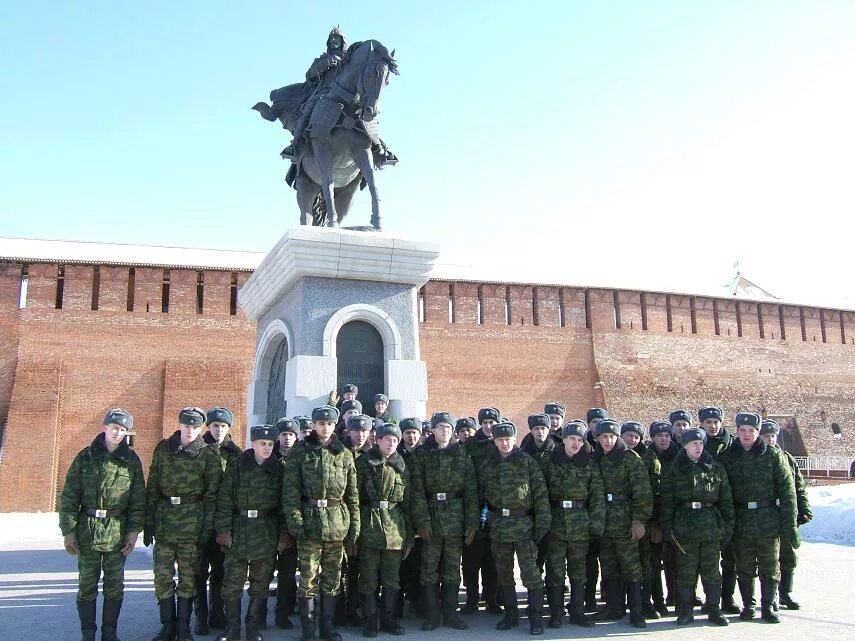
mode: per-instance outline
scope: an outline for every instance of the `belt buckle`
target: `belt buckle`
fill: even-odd
[[[703,506],[701,502],[691,502],[691,508],[694,509],[701,509]]]
[[[444,493],[437,493],[436,496],[436,500],[439,501],[446,501],[447,499],[447,494],[443,492]]]
[[[612,493],[608,493],[606,496],[606,498],[608,502],[613,502],[613,495]]]
[[[174,506],[179,505],[181,505],[181,497],[179,496],[171,496],[170,499],[170,504]]]
[[[391,503],[387,500],[381,500],[378,502],[380,510],[381,509],[389,509],[389,503]]]
[[[571,500],[563,500],[562,503],[562,508],[567,509],[572,508],[573,506],[573,501]]]
[[[103,519],[107,517],[107,510],[105,509],[96,509],[95,512],[95,517],[101,519]]]
[[[316,501],[316,506],[319,508],[326,508],[328,503],[326,499],[320,499]]]
[[[510,516],[510,509],[502,508],[501,510],[501,514],[503,517],[507,517]]]
[[[253,519],[258,518],[258,510],[247,510],[247,518],[249,518]]]
[[[758,505],[756,501],[749,501],[747,504],[748,509],[753,510],[758,509]]]

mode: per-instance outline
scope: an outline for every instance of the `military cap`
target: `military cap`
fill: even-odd
[[[255,425],[250,430],[250,440],[253,441],[263,439],[276,440],[278,436],[278,431],[274,426],[268,425]]]
[[[117,424],[122,426],[127,430],[133,430],[134,421],[132,415],[126,410],[119,408],[113,408],[108,410],[104,417],[103,422],[104,425]]]
[[[290,418],[286,417],[282,417],[276,421],[275,426],[279,435],[285,432],[290,432],[297,435],[299,431],[298,425],[296,421]]]
[[[584,421],[576,419],[566,424],[562,429],[562,438],[565,438],[569,436],[577,436],[584,439],[586,437],[588,430],[587,425]]]
[[[644,438],[644,428],[642,424],[636,421],[626,421],[621,424],[620,429],[621,436],[622,435],[628,432],[634,432],[638,434],[640,438]]]
[[[385,423],[384,419],[378,418],[373,418],[372,421],[372,429],[376,430],[383,426]]]
[[[608,419],[609,417],[607,410],[600,408],[591,408],[587,410],[586,417],[586,422],[589,423],[595,419]]]
[[[309,431],[313,429],[311,418],[307,416],[300,416],[293,419],[298,423],[300,431]]]
[[[413,417],[403,419],[399,422],[399,426],[402,433],[409,430],[413,430],[417,431],[421,433],[422,429],[422,423],[420,419]]]
[[[359,415],[353,416],[347,419],[347,430],[371,430],[373,423],[373,419],[366,415],[361,414]]]
[[[566,413],[566,408],[564,404],[557,402],[551,402],[544,405],[544,414],[554,414],[559,415],[563,417]]]
[[[478,422],[479,424],[486,420],[492,420],[498,423],[501,419],[501,413],[497,408],[491,407],[479,409],[478,416]]]
[[[346,384],[342,387],[342,394],[349,393],[357,394],[358,392],[358,388],[355,384],[350,383]]]
[[[222,422],[232,426],[233,424],[233,414],[228,408],[222,407],[216,407],[208,410],[206,417],[206,425],[209,425],[214,422]]]
[[[474,417],[462,417],[457,420],[455,426],[455,432],[459,431],[462,429],[476,429],[476,423]]]
[[[398,425],[393,424],[389,423],[384,423],[376,429],[375,439],[379,440],[385,436],[391,435],[396,437],[400,440],[402,437],[401,430]]]
[[[514,423],[506,420],[496,424],[492,429],[492,438],[511,437],[515,437],[518,432]]]
[[[327,421],[337,422],[340,415],[338,409],[332,406],[327,405],[319,407],[313,409],[311,418],[312,422]]]
[[[685,445],[690,442],[699,440],[705,443],[707,439],[707,434],[703,429],[695,427],[689,427],[684,430],[680,437],[681,445]]]
[[[194,427],[204,425],[206,418],[206,413],[198,407],[189,406],[182,408],[179,412],[179,423],[182,425],[192,426]]]
[[[715,406],[705,406],[700,409],[698,413],[699,421],[703,422],[705,420],[710,419],[714,419],[723,420],[723,412],[722,408]]]
[[[691,413],[687,410],[682,409],[680,410],[676,410],[671,412],[669,416],[669,420],[672,424],[676,422],[681,420],[686,422],[690,424],[692,423],[692,417]]]
[[[603,434],[611,433],[616,436],[620,436],[620,429],[618,424],[614,419],[607,418],[600,421],[595,428],[595,435],[598,437]]]
[[[447,412],[437,412],[432,415],[431,420],[431,424],[432,428],[441,423],[448,423],[451,427],[455,425],[456,421],[455,417],[451,413]]]
[[[432,429],[432,425],[430,420],[426,419],[422,421],[422,431],[426,433],[429,433]]]
[[[750,412],[738,412],[735,418],[735,422],[737,426],[750,426],[759,429],[761,425],[761,418],[759,414]]]
[[[381,393],[379,393],[374,395],[373,403],[382,402],[388,404],[389,400],[389,399],[388,395]]]
[[[777,435],[780,433],[780,428],[779,424],[775,420],[767,419],[762,421],[760,429],[760,435],[766,434]]]
[[[354,399],[341,402],[341,415],[348,411],[355,410],[360,413],[362,413],[362,405],[360,401]]]
[[[528,416],[528,425],[529,429],[540,426],[548,428],[550,427],[550,417],[546,414],[536,414]]]
[[[673,437],[673,427],[670,421],[660,420],[656,420],[651,423],[649,431],[651,439],[658,434],[665,433]]]

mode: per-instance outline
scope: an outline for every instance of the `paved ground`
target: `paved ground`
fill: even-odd
[[[566,625],[560,631],[546,629],[543,639],[592,638],[606,636],[634,638],[660,638],[669,641],[708,641],[736,639],[747,641],[767,639],[778,641],[798,639],[848,641],[855,640],[855,616],[853,610],[855,567],[855,547],[804,543],[801,549],[796,595],[805,607],[797,612],[783,611],[781,625],[737,622],[725,629],[707,625],[700,614],[696,625],[678,629],[671,619],[650,622],[647,630],[640,633],[625,622],[609,623],[586,629]],[[76,579],[76,561],[62,550],[61,539],[21,547],[11,543],[0,544],[0,640],[45,641],[78,641],[79,630],[75,607]],[[151,638],[159,627],[152,587],[151,562],[144,549],[139,548],[129,557],[126,575],[126,595],[119,631],[123,641],[137,641]],[[471,630],[464,632],[442,629],[430,633],[420,632],[418,619],[406,618],[401,622],[408,628],[407,637],[416,640],[451,641],[463,636],[474,641],[517,640],[527,638],[527,623],[524,619],[519,629],[506,634],[493,629],[498,617],[481,614],[467,617]],[[271,627],[264,635],[266,640],[299,639],[299,629],[284,631]],[[346,629],[341,631],[345,640],[362,638],[359,629]],[[215,634],[198,640],[214,639]]]

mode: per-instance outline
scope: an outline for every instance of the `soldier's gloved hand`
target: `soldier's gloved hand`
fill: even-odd
[[[424,540],[429,540],[432,535],[432,530],[430,526],[426,527],[420,528],[416,531],[419,537]]]
[[[277,549],[280,554],[285,550],[294,547],[295,541],[293,537],[287,532],[283,532],[280,536],[278,544]]]
[[[74,532],[64,536],[64,545],[66,552],[72,555],[77,555],[79,552],[79,548],[76,535]]]
[[[797,530],[792,530],[787,536],[787,540],[790,545],[793,549],[798,549],[800,546],[800,537]]]
[[[542,541],[548,532],[548,528],[539,528],[535,529],[533,534],[535,542],[538,544]]]
[[[650,539],[652,543],[658,543],[662,541],[662,533],[661,529],[658,525],[652,524],[650,526]]]
[[[122,548],[121,547],[121,552],[124,556],[128,556],[133,550],[136,544],[139,534],[138,532],[128,532],[125,538],[125,542]]]
[[[468,528],[465,530],[465,534],[464,541],[465,545],[471,545],[475,539],[477,534],[477,528]]]
[[[232,536],[230,532],[224,532],[216,534],[216,543],[225,548],[229,548],[232,544]]]
[[[143,536],[143,542],[146,547],[150,546],[154,542],[154,538],[149,529],[145,529]]]
[[[662,540],[669,543],[673,543],[673,538],[672,531],[670,527],[661,527],[661,534]]]
[[[645,527],[643,523],[637,520],[632,520],[630,530],[631,540],[638,541],[645,536]]]
[[[805,514],[802,514],[798,515],[797,520],[798,525],[803,525],[808,523],[812,520],[812,516],[810,516]]]

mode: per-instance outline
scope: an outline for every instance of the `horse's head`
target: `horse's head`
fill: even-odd
[[[362,43],[359,52],[365,58],[362,68],[357,77],[356,90],[361,97],[362,113],[362,119],[369,122],[375,119],[379,114],[380,97],[383,89],[388,82],[390,73],[399,74],[397,64],[394,58],[394,50],[390,53],[386,47],[376,40],[370,40]]]

